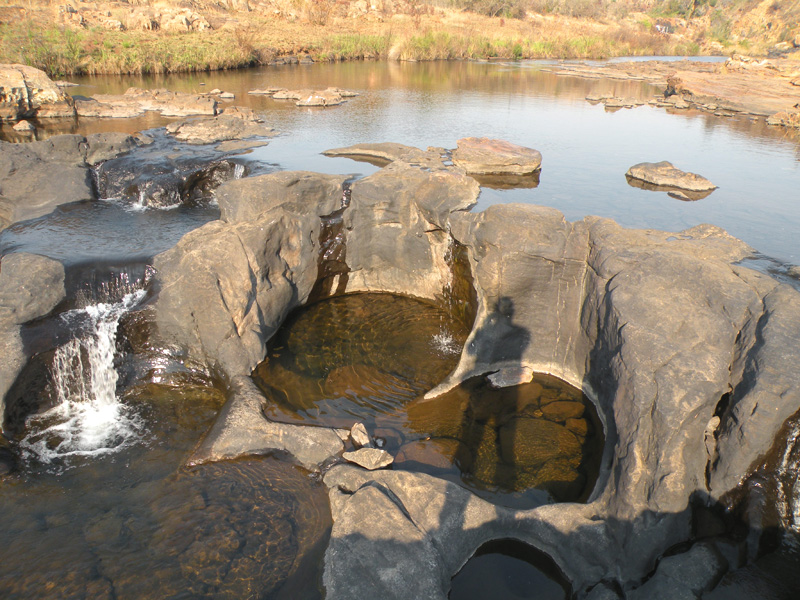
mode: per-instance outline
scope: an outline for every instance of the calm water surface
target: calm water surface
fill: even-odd
[[[797,187],[800,182],[800,142],[797,135],[745,116],[726,118],[690,111],[668,111],[647,106],[611,112],[583,100],[592,91],[648,100],[661,90],[645,83],[561,77],[543,71],[539,63],[379,63],[365,62],[278,67],[230,72],[153,77],[99,77],[78,79],[72,94],[121,93],[129,86],[160,87],[195,93],[217,87],[237,94],[234,102],[264,111],[268,122],[284,134],[249,156],[288,169],[302,169],[334,173],[370,173],[376,169],[366,164],[320,156],[322,150],[362,142],[394,141],[421,147],[434,146],[454,148],[459,137],[495,136],[542,151],[543,165],[540,185],[534,190],[483,190],[477,210],[498,202],[534,203],[557,207],[572,221],[587,215],[608,216],[626,226],[679,230],[705,222],[721,226],[768,256],[792,264],[800,264],[800,250],[794,239],[800,228],[800,209]],[[720,187],[706,199],[689,203],[628,186],[623,174],[637,162],[669,160],[679,168],[701,174]],[[247,95],[247,90],[272,86],[292,88],[323,88],[330,85],[354,90],[362,94],[341,106],[327,109],[296,108],[292,102]],[[146,118],[130,120],[83,120],[80,125],[58,124],[59,131],[134,130],[162,125],[170,121],[150,114]]]

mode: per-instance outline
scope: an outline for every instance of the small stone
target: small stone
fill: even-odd
[[[235,95],[233,93],[229,92],[223,92],[218,95],[222,99],[234,99]]]
[[[357,448],[368,447],[372,446],[370,438],[363,423],[360,422],[353,425],[350,431],[350,438],[355,446]]]
[[[25,120],[22,120],[13,126],[13,129],[18,132],[31,133],[36,130],[35,126],[29,121]]]
[[[352,452],[344,452],[342,456],[347,461],[360,466],[368,470],[377,470],[389,466],[393,461],[393,456],[384,450],[373,448],[362,448]]]
[[[210,95],[218,95],[222,93],[222,90],[218,89],[219,88],[215,88],[209,92],[206,92]]]

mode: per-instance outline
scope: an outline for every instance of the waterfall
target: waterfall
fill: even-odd
[[[128,293],[117,303],[100,303],[67,312],[61,317],[69,322],[82,323],[83,334],[60,346],[55,352],[51,373],[55,405],[46,412],[29,417],[27,424],[30,432],[21,443],[22,448],[42,461],[48,463],[57,458],[103,454],[119,450],[138,438],[142,428],[141,419],[117,399],[116,390],[118,376],[114,365],[117,329],[121,317],[139,303],[147,295],[144,289]]]
[[[235,164],[233,175],[233,179],[240,179],[244,176],[245,168],[243,164],[237,164],[239,163]]]

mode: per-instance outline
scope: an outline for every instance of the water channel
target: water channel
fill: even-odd
[[[42,350],[25,373],[38,415],[21,415],[8,424],[23,463],[13,478],[0,482],[0,595],[15,598],[317,598],[321,596],[321,559],[331,526],[324,486],[313,475],[275,458],[254,458],[187,470],[181,467],[188,454],[211,425],[225,395],[204,375],[139,347],[135,339],[137,309],[150,295],[146,265],[184,234],[219,215],[213,199],[205,198],[180,208],[146,207],[137,195],[107,194],[101,201],[62,206],[53,213],[0,232],[0,256],[18,250],[50,255],[67,265],[69,296],[62,313],[29,327],[26,334]],[[197,92],[219,88],[237,95],[234,103],[263,111],[268,124],[281,133],[264,146],[229,159],[235,176],[294,169],[365,176],[378,168],[320,152],[365,141],[454,148],[459,137],[494,136],[542,151],[544,159],[539,186],[525,189],[483,189],[476,211],[495,203],[526,202],[561,209],[569,221],[599,214],[631,227],[679,230],[711,222],[746,241],[762,255],[753,264],[791,282],[787,267],[800,264],[800,137],[747,115],[724,118],[693,111],[671,111],[647,106],[610,112],[584,98],[595,91],[647,101],[659,92],[653,85],[634,81],[584,80],[543,71],[544,63],[333,63],[160,77],[81,77],[69,92],[86,96],[124,92],[130,86]],[[586,467],[586,456],[602,448],[601,429],[590,403],[546,378],[491,404],[511,403],[505,412],[479,416],[490,393],[480,381],[457,391],[435,409],[472,415],[431,421],[431,407],[415,401],[452,368],[452,345],[463,342],[470,324],[456,323],[433,306],[409,307],[348,297],[349,306],[322,303],[289,319],[291,327],[274,338],[270,358],[253,375],[268,395],[280,400],[264,408],[272,419],[349,427],[355,415],[383,431],[388,449],[406,458],[397,467],[424,470],[503,503],[586,500],[596,465]],[[501,440],[509,435],[508,422],[595,444],[591,453],[575,441],[567,493],[528,469],[521,487],[519,474],[496,475],[515,461],[504,459],[500,443],[481,444],[486,435]],[[712,180],[720,188],[696,203],[629,186],[624,173],[635,162],[667,160]],[[338,87],[359,92],[344,105],[327,109],[298,108],[291,102],[250,95],[246,91],[275,85],[292,89]],[[172,121],[154,114],[136,118],[42,123],[38,135],[153,130]],[[204,148],[190,148],[153,131],[156,142],[148,153],[211,159]],[[777,463],[791,506],[798,504],[788,461],[797,463],[794,437]],[[376,359],[388,339],[416,355],[393,366]],[[359,338],[359,319],[404,330],[409,338],[394,340],[373,326]],[[549,419],[547,406],[576,412],[560,421]],[[500,453],[480,463],[488,446],[501,448]],[[170,169],[179,172],[186,165],[171,157]],[[370,389],[352,391],[358,381],[368,381]],[[318,334],[340,326],[326,342]],[[4,124],[2,137],[16,139]]]

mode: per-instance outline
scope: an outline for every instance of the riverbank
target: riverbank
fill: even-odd
[[[635,13],[620,19],[575,18],[556,14],[523,13],[521,18],[489,16],[423,4],[369,6],[364,3],[305,2],[285,8],[268,7],[229,9],[214,7],[191,9],[88,2],[76,6],[0,7],[0,62],[29,64],[56,76],[80,74],[138,74],[217,70],[267,64],[281,57],[302,55],[318,62],[380,58],[400,60],[568,58],[601,58],[644,55],[689,55],[743,51],[742,43],[723,45],[679,24],[660,27],[647,15]]]

